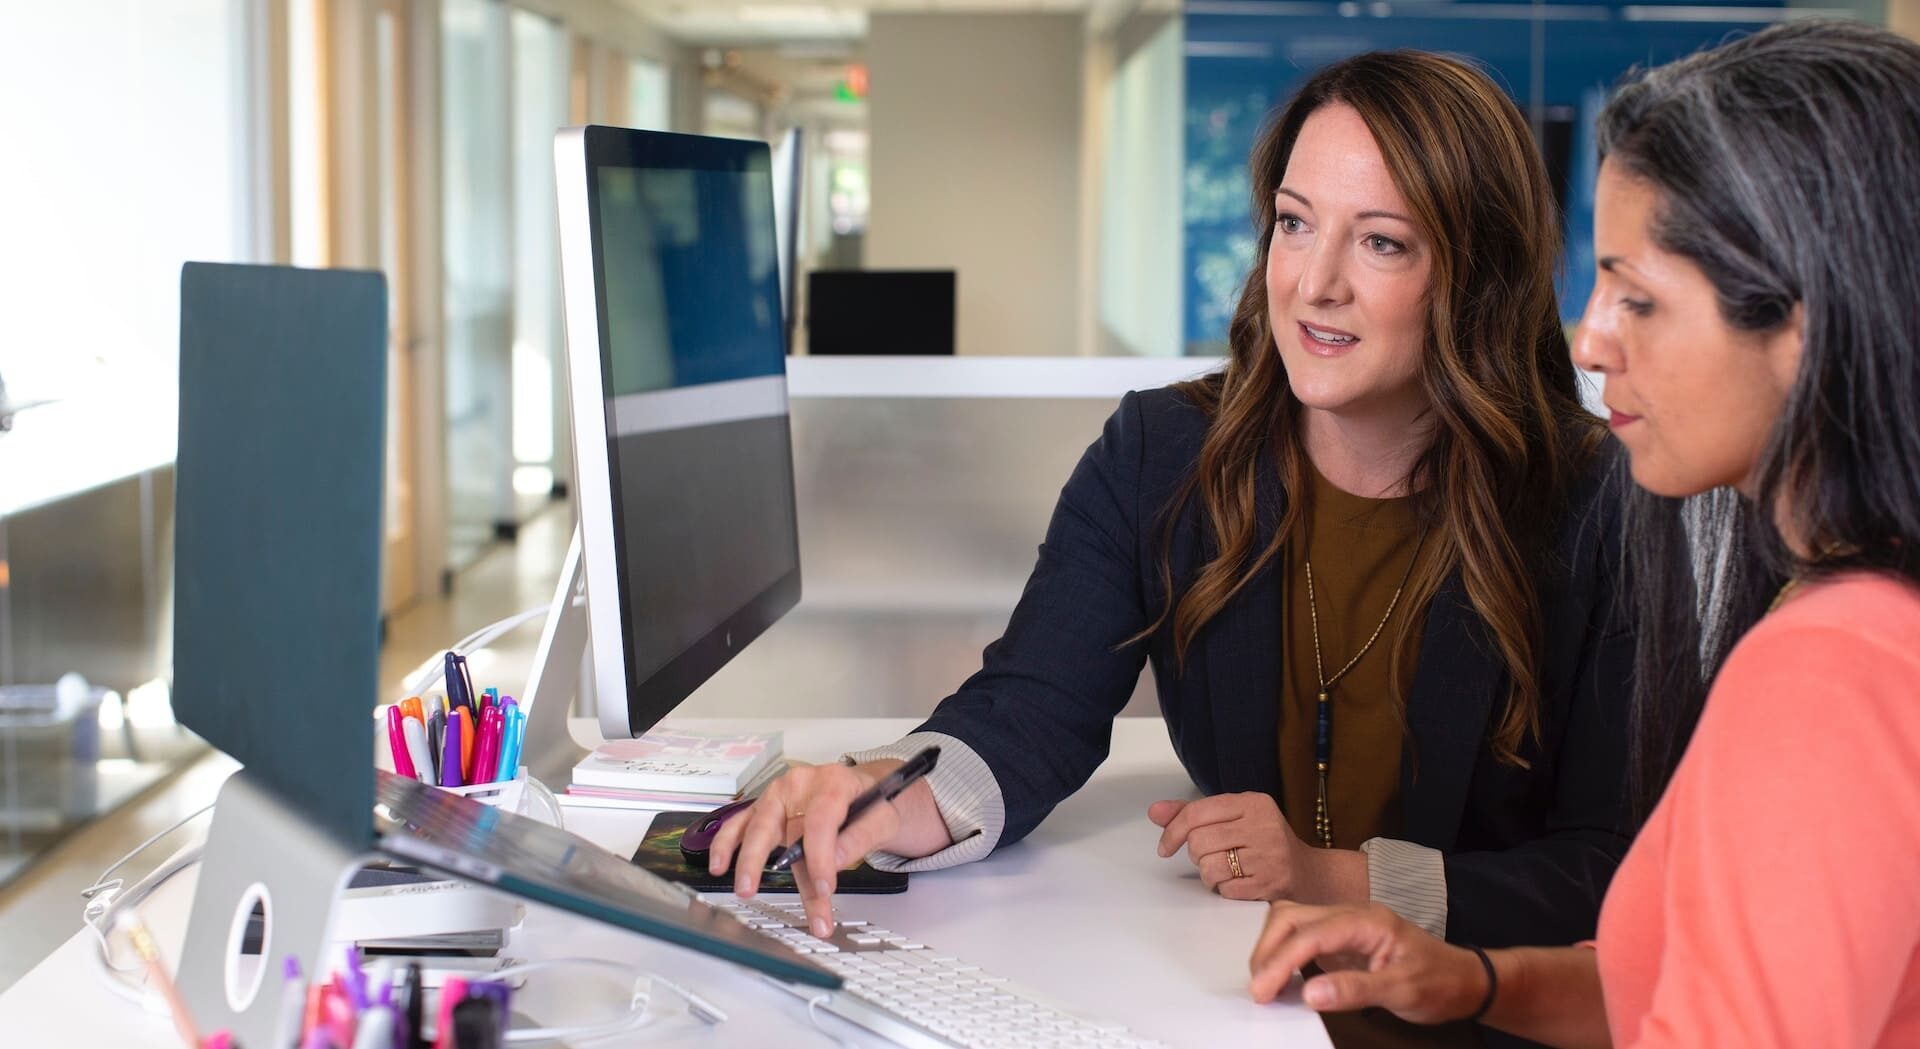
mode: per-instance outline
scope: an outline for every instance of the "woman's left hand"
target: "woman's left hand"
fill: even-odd
[[[1312,848],[1297,838],[1272,797],[1260,791],[1209,796],[1195,801],[1158,801],[1148,808],[1149,819],[1164,828],[1157,849],[1161,857],[1172,857],[1183,845],[1208,888],[1227,898],[1246,900],[1308,899],[1317,902],[1335,902],[1328,893],[1332,881],[1321,868],[1348,854]]]
[[[1306,1005],[1319,1011],[1350,1011],[1372,1006],[1382,1007],[1411,1022],[1429,1024],[1461,1019],[1473,1014],[1488,992],[1487,976],[1478,958],[1469,950],[1446,943],[1396,915],[1384,905],[1317,907],[1282,902],[1274,904],[1250,960],[1252,998],[1261,1003],[1272,1001],[1303,965],[1316,961],[1327,971],[1308,980],[1301,992]]]

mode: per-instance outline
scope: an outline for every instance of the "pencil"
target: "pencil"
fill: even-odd
[[[186,1003],[166,971],[156,943],[143,923],[129,912],[120,919],[124,929],[136,952],[146,965],[149,981],[159,991],[169,1008],[177,1031],[189,1049],[200,1049],[201,1043],[197,1028]]]

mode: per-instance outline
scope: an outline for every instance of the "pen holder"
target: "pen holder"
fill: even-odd
[[[540,781],[531,777],[526,766],[520,765],[511,779],[456,787],[436,787],[441,791],[470,798],[487,805],[543,822],[555,827],[564,827],[564,816],[558,801]]]
[[[435,788],[445,792],[473,799],[487,805],[518,814],[526,814],[526,793],[529,776],[526,766],[518,766],[512,779],[454,787],[439,787]]]

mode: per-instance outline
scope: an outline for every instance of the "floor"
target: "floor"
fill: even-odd
[[[72,834],[24,874],[0,890],[0,989],[6,989],[79,928],[80,890],[93,882],[102,870],[142,842],[212,802],[222,782],[236,766],[232,760],[215,753],[196,760],[128,804]],[[549,602],[572,529],[569,506],[558,503],[524,524],[516,542],[494,544],[458,576],[452,595],[421,601],[390,620],[379,672],[381,701],[398,697],[401,680],[420,663],[476,629],[524,609]],[[494,685],[511,694],[519,683],[491,678],[488,673],[527,667],[541,628],[537,619],[469,658],[476,687]],[[130,883],[187,837],[182,830],[158,845],[126,874]]]

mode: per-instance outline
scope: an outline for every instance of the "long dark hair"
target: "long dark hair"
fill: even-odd
[[[1420,378],[1432,406],[1435,436],[1406,479],[1435,551],[1408,589],[1410,607],[1423,607],[1446,574],[1456,569],[1507,670],[1509,697],[1492,745],[1499,759],[1523,766],[1522,743],[1538,734],[1540,614],[1534,580],[1570,477],[1605,435],[1597,420],[1582,408],[1552,282],[1561,246],[1559,216],[1544,166],[1523,115],[1491,79],[1463,59],[1403,49],[1364,54],[1331,65],[1308,80],[1262,135],[1250,159],[1258,249],[1230,325],[1230,355],[1225,371],[1184,386],[1184,393],[1211,418],[1195,472],[1172,502],[1174,513],[1197,497],[1218,552],[1145,634],[1171,620],[1176,656],[1182,662],[1193,639],[1241,588],[1272,561],[1301,515],[1308,466],[1298,428],[1303,409],[1289,388],[1270,325],[1264,266],[1275,224],[1274,196],[1302,127],[1313,112],[1334,102],[1352,106],[1366,123],[1417,225],[1434,246]],[[1261,471],[1277,468],[1289,499],[1273,540],[1257,551],[1256,491]],[[1394,659],[1404,659],[1415,617],[1403,617]],[[1162,582],[1172,596],[1171,562],[1163,555]]]
[[[1786,23],[1636,76],[1614,96],[1598,120],[1601,157],[1657,191],[1653,241],[1698,265],[1715,289],[1724,322],[1749,333],[1778,331],[1801,306],[1803,347],[1798,375],[1756,466],[1751,503],[1723,489],[1679,501],[1637,491],[1629,498],[1627,547],[1638,625],[1630,771],[1635,804],[1643,817],[1665,787],[1696,723],[1708,689],[1734,641],[1757,621],[1785,577],[1866,569],[1920,582],[1920,222],[1920,45],[1855,21],[1810,20]],[[1799,559],[1782,543],[1771,512],[1785,507],[1793,531],[1817,556]]]

